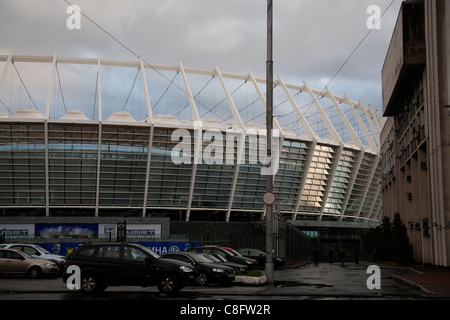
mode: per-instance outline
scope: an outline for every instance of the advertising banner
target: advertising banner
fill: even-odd
[[[140,239],[143,241],[147,240],[147,241],[156,239],[161,238],[161,224],[134,224],[126,223],[126,241],[130,240],[137,241]],[[117,224],[98,224],[98,238],[105,239],[110,239],[115,240],[117,233]]]
[[[98,224],[90,223],[82,224],[84,223],[35,223],[35,238],[42,238],[49,239],[53,238],[55,239],[62,238],[98,238]]]
[[[0,234],[4,234],[6,240],[14,239],[33,238],[34,238],[35,234],[35,225],[33,224],[0,224]]]
[[[142,245],[148,248],[158,254],[162,254],[168,252],[172,252],[185,251],[187,247],[194,246],[200,246],[200,242],[173,242],[169,241],[153,242],[134,242],[132,243],[137,243]],[[67,256],[77,248],[81,245],[86,244],[83,242],[56,242],[52,243],[36,243],[47,250],[51,253],[56,254]]]

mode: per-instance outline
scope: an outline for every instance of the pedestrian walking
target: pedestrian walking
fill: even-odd
[[[317,248],[314,248],[313,255],[314,265],[317,266],[318,266],[319,260],[319,252]]]
[[[355,248],[354,253],[354,261],[356,265],[359,265],[359,261],[360,253],[358,249],[359,248]]]
[[[343,249],[341,249],[339,255],[339,256],[341,262],[341,266],[344,266],[345,257],[345,253]]]

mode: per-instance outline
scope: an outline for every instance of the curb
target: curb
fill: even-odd
[[[300,262],[296,264],[286,265],[285,264],[284,268],[289,269],[296,269],[300,267],[304,266],[313,262],[312,260],[310,261]]]
[[[234,285],[245,286],[264,286],[267,280],[266,275],[259,277],[240,276],[236,276],[234,281],[232,282]]]
[[[419,289],[424,292],[435,296],[443,297],[445,297],[438,294],[427,289],[423,286],[417,283],[406,279],[402,277],[400,276],[402,275],[392,275],[392,278],[396,281],[400,282],[411,287]]]

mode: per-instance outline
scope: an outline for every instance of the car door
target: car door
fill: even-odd
[[[26,273],[27,271],[28,264],[29,264],[23,256],[16,252],[11,250],[5,250],[3,254],[3,259],[2,263],[4,267],[2,272],[7,273]]]
[[[156,267],[153,259],[142,250],[136,246],[128,245],[123,245],[123,254],[124,272],[127,274],[124,277],[128,284],[144,285],[147,284],[154,283],[155,279]]]
[[[5,269],[5,265],[6,261],[4,257],[4,255],[6,251],[4,250],[0,250],[0,273],[3,273]]]
[[[105,245],[100,248],[97,254],[98,259],[95,267],[99,272],[102,278],[106,283],[110,285],[119,284],[126,281],[127,275],[127,271],[121,258],[121,244],[112,244],[110,245]]]
[[[259,261],[258,262],[260,266],[264,266],[266,258],[266,256],[262,253],[256,250],[253,250],[249,249],[248,251],[248,255],[244,255]]]

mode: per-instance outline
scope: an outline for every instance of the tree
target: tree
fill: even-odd
[[[378,259],[397,262],[398,263],[410,263],[414,261],[413,254],[413,249],[407,234],[407,229],[401,218],[400,213],[395,213],[393,222],[391,223],[389,217],[384,217],[380,226],[372,229],[370,233],[366,238],[366,247],[372,252],[376,250]]]
[[[389,217],[384,217],[382,223],[380,227],[380,232],[377,253],[380,259],[388,260],[388,261],[392,260],[392,249],[391,245],[392,239],[392,225],[391,225]]]
[[[394,214],[394,219],[392,225],[392,255],[393,261],[400,263],[410,263],[414,261],[413,252],[413,248],[409,240],[407,233],[407,229],[401,218],[400,214],[398,212]]]

